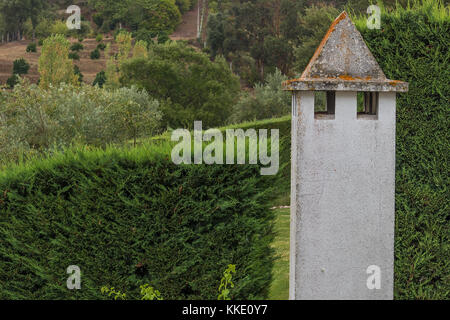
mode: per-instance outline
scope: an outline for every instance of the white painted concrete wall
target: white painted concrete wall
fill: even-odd
[[[290,299],[393,299],[393,293],[395,161],[395,92],[379,93],[379,107],[377,119],[357,119],[356,92],[336,92],[336,105],[335,120],[314,119],[314,92],[300,91],[294,94],[293,103],[292,136],[291,229],[290,282]],[[381,269],[381,289],[368,290],[366,269],[371,265],[378,265]]]

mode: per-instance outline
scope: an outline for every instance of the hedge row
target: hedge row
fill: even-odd
[[[272,255],[272,213],[267,206],[270,192],[269,179],[261,177],[258,166],[254,165],[188,165],[175,166],[171,160],[169,146],[142,145],[132,150],[120,149],[66,151],[49,159],[36,161],[0,173],[0,299],[102,299],[100,288],[105,285],[127,292],[130,298],[139,297],[139,285],[148,283],[160,290],[164,299],[217,299],[217,291],[224,268],[231,263],[236,265],[238,272],[234,278],[236,286],[232,293],[232,299],[265,298],[271,281]],[[78,265],[81,270],[81,290],[67,290],[66,285],[68,265]]]
[[[397,96],[397,114],[396,221],[395,264],[395,298],[400,299],[450,299],[450,215],[449,202],[450,124],[449,117],[450,85],[450,53],[448,49],[450,42],[450,19],[448,5],[445,9],[438,1],[417,1],[413,7],[407,10],[399,8],[391,13],[383,12],[380,31],[361,28],[363,37],[388,78],[407,81],[410,85],[409,93]],[[360,25],[365,26],[364,20]]]

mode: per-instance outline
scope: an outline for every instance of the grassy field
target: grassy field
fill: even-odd
[[[289,297],[289,247],[290,209],[276,209],[276,215],[275,226],[276,238],[272,245],[276,253],[276,260],[273,269],[273,278],[271,287],[269,293],[269,300],[287,300]]]

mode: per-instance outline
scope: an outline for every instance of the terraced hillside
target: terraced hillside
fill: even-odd
[[[38,46],[36,53],[27,53],[26,51],[27,45],[32,41],[26,40],[22,40],[0,45],[0,85],[5,84],[7,79],[11,76],[13,68],[13,61],[20,58],[24,58],[30,65],[29,73],[25,77],[35,83],[39,80],[38,65],[38,60],[42,49]],[[84,77],[83,81],[87,83],[92,83],[97,73],[105,69],[106,65],[106,61],[103,50],[101,53],[101,58],[98,60],[94,60],[90,59],[90,52],[94,50],[97,47],[98,43],[95,39],[86,39],[82,42],[84,49],[79,52],[80,60],[74,62],[80,69]],[[107,38],[102,41],[104,43],[112,43],[112,38]],[[78,41],[77,39],[70,39],[71,44]],[[113,52],[116,48],[113,44]]]

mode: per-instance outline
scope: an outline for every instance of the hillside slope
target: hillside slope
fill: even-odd
[[[11,76],[13,68],[13,63],[15,59],[24,58],[30,65],[29,74],[24,77],[35,83],[39,80],[38,65],[38,61],[41,51],[41,47],[38,46],[36,53],[27,53],[26,51],[27,45],[32,42],[28,40],[22,40],[0,45],[0,85],[5,84],[7,79]],[[103,50],[101,53],[101,58],[98,60],[94,60],[90,59],[90,52],[94,50],[97,47],[98,43],[95,39],[86,39],[82,42],[84,49],[79,52],[80,60],[74,62],[79,68],[84,77],[83,81],[90,84],[93,82],[97,73],[105,69],[106,65],[106,61]],[[112,38],[103,39],[103,43],[112,43]],[[75,39],[69,39],[72,44],[79,41]],[[113,51],[116,49],[114,45],[112,45]]]

